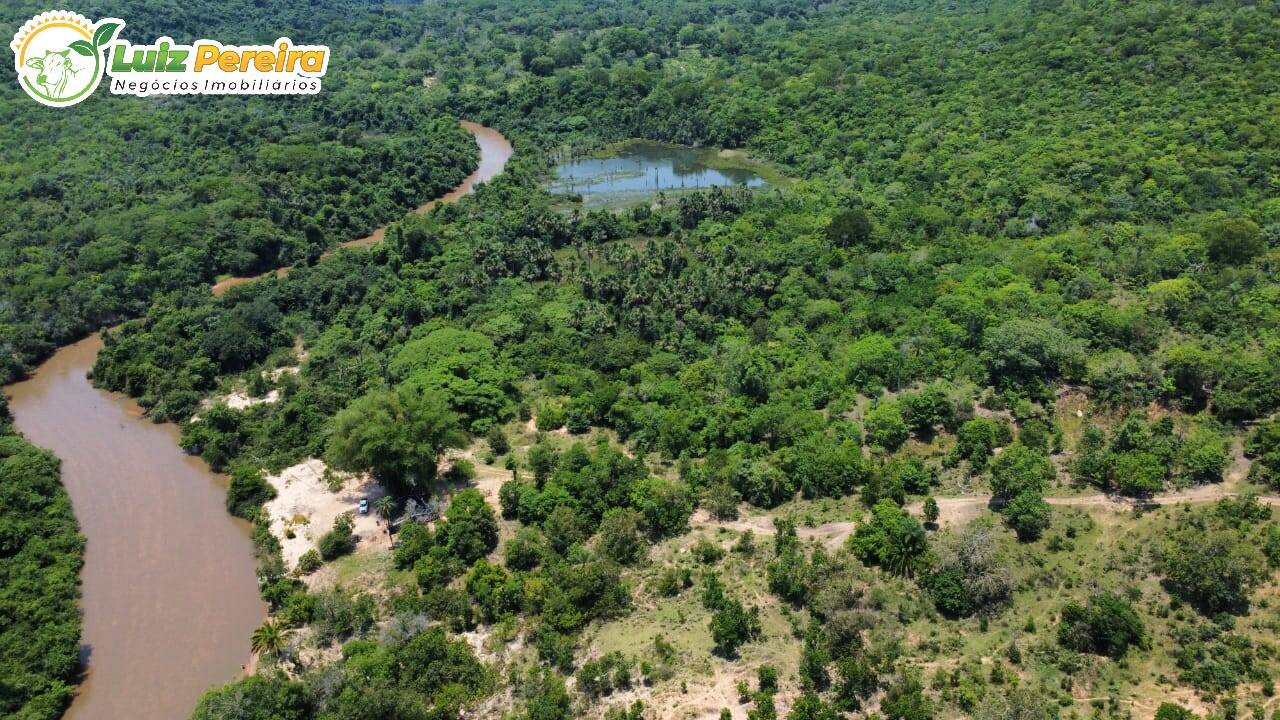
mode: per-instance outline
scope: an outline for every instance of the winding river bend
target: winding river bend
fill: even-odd
[[[265,618],[266,608],[258,596],[249,524],[231,517],[224,508],[226,479],[180,449],[177,426],[151,423],[133,400],[94,388],[86,378],[103,343],[96,335],[61,349],[24,381],[7,387],[15,423],[31,442],[54,451],[62,462],[62,477],[88,545],[82,581],[83,636],[82,659],[88,671],[65,718],[73,720],[177,720],[188,717],[199,696],[208,688],[231,680],[250,658],[249,635]],[[479,169],[448,194],[417,209],[422,213],[438,202],[452,202],[501,172],[513,152],[510,143],[496,130],[465,122],[481,148]],[[381,229],[346,246],[366,246],[382,238]],[[255,278],[238,278],[215,285],[214,293]]]

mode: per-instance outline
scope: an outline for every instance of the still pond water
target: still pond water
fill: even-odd
[[[556,166],[556,180],[548,187],[552,192],[580,194],[585,207],[621,206],[650,199],[660,191],[671,193],[721,186],[764,187],[769,183],[750,168],[720,162],[717,150],[683,147],[645,142],[632,142],[625,145],[616,157],[576,159]]]

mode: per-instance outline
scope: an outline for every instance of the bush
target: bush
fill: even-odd
[[[1055,470],[1049,459],[1043,452],[1018,444],[1006,448],[992,463],[991,474],[991,485],[993,496],[999,501],[1008,501],[1026,492],[1032,492],[1038,495],[1043,493],[1055,476]]]
[[[998,535],[989,520],[979,519],[970,523],[948,538],[944,538],[937,548],[937,563],[923,584],[941,613],[949,617],[963,617],[978,612],[989,613],[1010,603],[1014,588],[1012,575],[1001,559]]]
[[[739,498],[733,488],[726,483],[721,482],[708,487],[703,496],[702,504],[716,520],[730,520],[737,519]]]
[[[351,519],[345,513],[336,519],[332,530],[322,536],[318,544],[319,554],[324,560],[329,561],[350,553],[354,550],[355,544]]]
[[[1001,512],[1006,522],[1015,531],[1020,541],[1029,542],[1038,539],[1050,525],[1051,507],[1038,493],[1024,492],[1016,497],[1003,508]]]
[[[468,488],[453,496],[437,538],[447,549],[448,553],[466,566],[486,556],[496,548],[498,540],[497,517],[479,491],[473,488]]]
[[[1245,534],[1237,529],[1210,524],[1207,528],[1189,524],[1172,532],[1161,551],[1159,568],[1171,590],[1207,614],[1242,610],[1247,607],[1249,594],[1268,576],[1268,563],[1261,549]]]
[[[849,542],[855,554],[866,563],[880,566],[892,573],[907,576],[914,575],[921,566],[927,547],[926,533],[920,524],[905,510],[888,500],[882,500],[873,507],[871,521],[860,525]]]
[[[320,567],[322,560],[320,555],[314,548],[304,553],[299,559],[297,565],[297,572],[304,575],[312,573]]]
[[[1080,652],[1089,652],[1116,658],[1122,657],[1132,647],[1146,647],[1147,636],[1144,624],[1137,612],[1128,602],[1111,593],[1102,593],[1091,598],[1087,606],[1071,603],[1064,607],[1058,633],[1059,644]]]
[[[653,477],[648,477],[634,484],[631,496],[632,505],[641,513],[648,529],[658,537],[670,537],[686,532],[688,525],[688,519],[693,509],[693,494],[683,482]]]
[[[450,482],[455,483],[464,483],[473,480],[476,476],[476,469],[474,463],[466,459],[459,458],[453,461],[445,474],[445,479]]]
[[[373,600],[369,595],[361,595],[355,598],[336,590],[316,593],[312,617],[316,638],[322,646],[337,640],[343,640],[366,631],[373,626],[375,608]]]
[[[703,564],[713,564],[719,561],[725,554],[724,549],[704,536],[699,538],[698,542],[693,546],[692,553],[697,560]]]
[[[192,720],[304,720],[311,716],[307,710],[309,703],[307,692],[301,683],[290,681],[282,675],[251,675],[220,688],[210,690],[204,694],[193,712]],[[228,710],[234,707],[244,710]]]
[[[435,543],[435,535],[431,528],[418,522],[409,521],[404,523],[397,534],[395,550],[393,556],[395,566],[400,569],[412,568],[420,558],[426,555]]]
[[[710,626],[715,652],[722,657],[731,658],[736,657],[738,649],[741,645],[759,638],[762,631],[757,608],[746,609],[736,598],[726,598],[714,612],[710,622]]]
[[[947,393],[946,387],[938,382],[917,392],[903,394],[900,398],[903,410],[903,418],[913,431],[925,435],[932,432],[935,426],[951,427],[955,419],[955,408]]]
[[[734,475],[735,488],[749,503],[762,508],[772,508],[793,497],[796,490],[792,477],[766,460],[743,460]]]
[[[486,434],[486,440],[492,452],[496,455],[504,455],[510,451],[510,444],[506,435],[502,428],[497,425],[492,425]]]
[[[1160,704],[1155,715],[1155,720],[1197,720],[1198,716],[1191,711],[1179,705],[1172,703],[1165,702]]]
[[[908,675],[898,679],[895,683],[889,686],[881,703],[881,710],[887,720],[930,720],[933,716],[933,705],[924,692],[923,684],[913,675]]]
[[[827,497],[842,497],[850,494],[873,474],[871,464],[863,456],[860,442],[849,439],[840,440],[821,433],[813,433],[797,444],[786,465],[787,472],[795,478],[801,492],[806,498]]]
[[[584,662],[576,675],[578,688],[590,698],[597,698],[608,695],[617,690],[623,690],[631,687],[631,663],[620,652],[614,651],[600,658]]]
[[[1115,487],[1121,494],[1138,497],[1150,495],[1162,490],[1167,467],[1154,455],[1148,452],[1127,452],[1112,455],[1110,473]]]
[[[480,610],[485,620],[490,623],[502,618],[510,617],[521,610],[523,599],[523,584],[520,576],[507,573],[502,567],[492,564],[482,558],[476,562],[466,576],[464,584],[467,593]]]
[[[599,538],[600,550],[604,556],[620,564],[627,565],[637,562],[645,555],[646,543],[640,532],[640,515],[633,510],[622,508],[614,508],[607,511],[601,521]]]
[[[539,565],[548,551],[545,539],[538,529],[531,527],[522,527],[516,533],[505,545],[505,565],[514,570],[530,570]]]
[[[1265,247],[1264,235],[1258,225],[1248,219],[1234,218],[1225,218],[1211,223],[1205,227],[1203,233],[1207,242],[1209,255],[1213,261],[1221,264],[1236,265],[1243,264],[1262,253]]]
[[[1180,460],[1184,477],[1192,484],[1207,484],[1221,482],[1229,461],[1228,449],[1226,439],[1218,433],[1202,428],[1193,433],[1183,441],[1180,451]]]
[[[651,588],[654,593],[663,597],[674,597],[684,590],[692,586],[692,573],[686,568],[671,566],[666,568],[654,581]]]
[[[1010,432],[1006,426],[984,417],[976,417],[965,422],[957,432],[957,443],[955,449],[957,457],[969,460],[976,470],[984,468],[994,449],[1004,444],[1003,436]]]
[[[584,540],[583,522],[579,514],[565,504],[551,511],[543,522],[542,527],[544,534],[554,551],[562,554],[567,552],[574,544]]]
[[[1250,434],[1245,445],[1246,453],[1255,459],[1251,473],[1256,473],[1258,480],[1276,489],[1280,489],[1280,418],[1259,423]]]
[[[238,466],[233,469],[226,495],[226,506],[228,511],[235,516],[251,520],[256,516],[263,504],[276,496],[276,491],[263,477],[261,471],[248,466]]]
[[[566,412],[561,406],[553,404],[543,405],[537,414],[536,419],[536,429],[546,432],[557,430],[565,425],[567,418]]]
[[[868,443],[873,446],[879,447],[889,451],[895,450],[905,442],[909,436],[909,429],[904,419],[899,405],[894,402],[881,402],[867,413],[864,424]]]

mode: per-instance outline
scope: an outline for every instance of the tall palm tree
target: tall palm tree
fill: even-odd
[[[397,509],[397,504],[393,498],[389,495],[384,495],[376,500],[373,505],[375,513],[386,522],[386,528],[389,535],[391,534],[391,519]]]
[[[272,657],[279,657],[286,648],[291,631],[282,628],[278,621],[267,620],[257,629],[253,633],[251,637],[251,648],[253,652]]]

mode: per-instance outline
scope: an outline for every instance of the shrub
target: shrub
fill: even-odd
[[[1229,461],[1226,439],[1217,432],[1202,428],[1194,432],[1183,441],[1180,451],[1180,458],[1183,474],[1191,484],[1205,484],[1221,482]]]
[[[1148,452],[1127,452],[1112,455],[1110,474],[1113,479],[1114,486],[1120,493],[1130,496],[1146,496],[1157,492],[1162,489],[1167,467],[1154,455]]]
[[[995,447],[1003,445],[1002,436],[1009,431],[1005,427],[993,420],[983,417],[976,417],[965,422],[958,430],[955,451],[958,457],[968,460],[977,469],[984,468]]]
[[[850,540],[850,545],[856,555],[866,563],[878,565],[895,574],[911,576],[920,568],[927,546],[925,531],[909,513],[888,500],[882,500],[873,507],[871,521],[859,526]]]
[[[715,519],[722,520],[730,520],[737,519],[739,498],[733,488],[726,483],[721,482],[710,486],[704,493],[702,504]]]
[[[904,419],[899,404],[892,402],[882,402],[867,413],[864,424],[868,443],[873,446],[880,447],[890,451],[895,450],[905,442],[909,435],[909,429]]]
[[[938,382],[917,392],[903,394],[900,399],[902,406],[904,419],[911,429],[920,434],[928,434],[937,426],[951,427],[955,419],[955,408],[947,393],[946,387]]]
[[[640,515],[634,511],[624,508],[612,508],[605,513],[600,526],[599,544],[602,554],[617,563],[626,565],[634,563],[643,557],[646,550],[646,543],[640,532]]]
[[[989,520],[980,519],[972,522],[941,542],[937,550],[938,559],[934,568],[923,584],[940,611],[949,617],[963,617],[978,612],[991,612],[1009,603],[1013,593],[1013,577],[1001,559],[998,535]]]
[[[692,573],[686,568],[671,566],[666,568],[654,581],[651,589],[657,594],[664,597],[673,597],[677,595],[683,590],[692,586]]]
[[[721,547],[704,536],[699,538],[692,550],[694,556],[701,564],[712,564],[719,561],[724,555],[724,551]]]
[[[740,646],[760,637],[761,627],[757,608],[746,609],[736,598],[726,598],[714,612],[710,624],[715,653],[727,658],[735,657]]]
[[[1160,704],[1155,715],[1155,720],[1197,720],[1197,715],[1184,707],[1173,703],[1164,702]]]
[[[1026,492],[1041,494],[1055,477],[1054,467],[1049,459],[1044,453],[1020,444],[1016,444],[1007,448],[992,462],[991,475],[991,485],[993,496],[998,500],[1008,501]]]
[[[453,496],[438,534],[440,542],[445,545],[449,553],[466,566],[491,553],[497,546],[498,537],[496,516],[480,492],[473,488],[468,488]]]
[[[620,652],[614,651],[600,658],[584,662],[576,675],[578,687],[584,694],[591,698],[596,698],[610,694],[616,690],[625,689],[631,687],[631,663]]]
[[[252,519],[259,511],[263,504],[276,496],[276,491],[263,477],[259,470],[248,466],[237,466],[232,470],[230,482],[226,494],[226,505],[228,512],[238,517]]]
[[[1164,545],[1158,566],[1171,590],[1201,610],[1210,614],[1247,608],[1249,593],[1268,576],[1268,565],[1261,549],[1245,534],[1232,528],[1188,525],[1173,531]]]
[[[938,520],[940,515],[940,508],[935,498],[931,496],[925,498],[923,505],[923,515],[926,525],[931,526],[936,526]]]
[[[423,524],[411,521],[403,523],[397,535],[396,546],[393,556],[395,566],[400,569],[406,569],[414,566],[418,559],[426,555],[435,542],[435,535],[431,528]]]
[[[486,440],[492,452],[496,455],[504,455],[510,451],[510,444],[505,433],[501,427],[497,425],[492,425],[486,434]]]
[[[504,551],[506,566],[514,570],[530,570],[539,565],[547,552],[546,541],[542,534],[537,528],[529,527],[522,527],[516,533],[506,544]]]
[[[546,432],[557,430],[565,425],[567,418],[566,412],[561,406],[553,404],[547,404],[542,407],[537,414],[536,419],[536,429]]]
[[[881,703],[881,710],[887,720],[930,720],[933,716],[933,705],[924,692],[923,684],[913,675],[908,675],[898,679],[895,683],[889,686]]]
[[[445,479],[453,483],[464,483],[473,480],[476,476],[476,469],[474,463],[466,459],[459,458],[453,461],[445,474]]]
[[[210,690],[204,694],[193,713],[192,720],[226,720],[233,717],[254,720],[261,718],[270,718],[274,720],[303,720],[308,717],[308,696],[305,688],[301,683],[292,681],[281,675],[251,675],[222,687]],[[226,710],[233,707],[249,709],[242,712]]]
[[[1027,542],[1037,540],[1050,525],[1051,507],[1038,493],[1024,492],[1016,497],[1003,508],[1001,512],[1006,522],[1015,532],[1021,541]]]
[[[322,646],[336,640],[342,640],[363,632],[372,627],[374,620],[374,602],[369,595],[361,595],[355,598],[336,590],[316,593],[315,602],[312,614],[312,621],[317,639]]]
[[[1272,419],[1258,424],[1248,437],[1245,447],[1247,453],[1256,459],[1251,472],[1257,474],[1259,480],[1273,488],[1280,489],[1280,420]]]
[[[314,548],[304,553],[299,559],[297,565],[297,571],[301,574],[310,574],[320,567],[322,560],[320,555]]]
[[[634,483],[631,495],[631,503],[641,513],[648,529],[658,537],[670,537],[683,533],[688,528],[688,519],[693,509],[693,495],[686,484],[680,481],[649,477]]]
[[[355,546],[351,520],[345,513],[337,518],[332,529],[321,537],[318,543],[319,554],[325,561],[330,561],[347,554],[353,551]]]
[[[794,496],[796,488],[790,476],[766,460],[745,460],[739,466],[734,476],[734,486],[745,500],[758,507],[772,508]]]
[[[562,554],[566,552],[576,543],[584,539],[583,522],[579,515],[570,507],[563,505],[551,511],[543,522],[542,527],[544,534],[555,551]]]
[[[1080,652],[1089,652],[1116,658],[1123,657],[1130,647],[1145,647],[1147,642],[1145,626],[1137,612],[1128,602],[1111,593],[1102,593],[1091,598],[1087,606],[1071,603],[1064,607],[1058,633],[1058,642],[1064,646]]]

